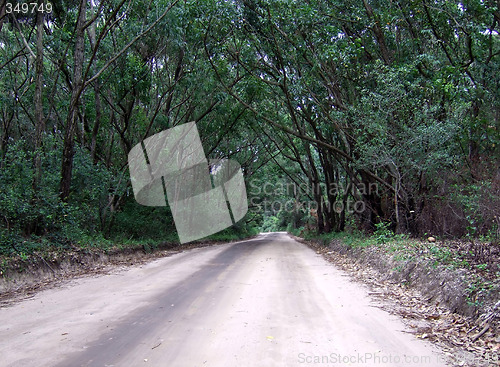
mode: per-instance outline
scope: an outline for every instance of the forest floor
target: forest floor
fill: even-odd
[[[493,269],[500,263],[496,249],[487,249],[492,257],[486,261],[475,254],[470,244],[465,244],[458,241],[436,244],[429,244],[422,241],[410,241],[365,244],[365,246],[353,245],[351,240],[334,239],[330,241],[323,239],[298,239],[302,242],[306,243],[327,260],[344,270],[369,287],[371,295],[389,301],[382,307],[388,311],[402,317],[418,338],[427,339],[437,344],[457,366],[500,366],[500,345],[499,324],[500,320],[499,273]],[[400,252],[405,251],[405,257]]]

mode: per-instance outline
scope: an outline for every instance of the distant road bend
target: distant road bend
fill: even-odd
[[[0,366],[56,366],[60,367],[97,366],[220,367],[263,366],[445,366],[442,355],[431,345],[406,332],[402,321],[380,309],[364,287],[356,283],[306,246],[293,240],[285,233],[269,233],[251,240],[191,250],[108,275],[78,279],[60,288],[43,291],[33,298],[0,310]]]

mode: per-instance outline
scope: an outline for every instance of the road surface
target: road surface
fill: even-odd
[[[107,275],[76,279],[62,287],[41,292],[33,298],[0,310],[0,366],[26,367],[33,366],[67,367],[92,366],[230,367],[251,366],[444,366],[443,357],[433,346],[409,333],[401,321],[380,309],[364,287],[350,280],[347,275],[330,264],[308,247],[293,240],[284,233],[263,234],[252,240],[195,249]]]

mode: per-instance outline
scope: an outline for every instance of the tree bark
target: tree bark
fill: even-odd
[[[95,97],[95,101],[96,115],[92,133],[90,150],[93,163],[97,164],[98,159],[97,158],[97,138],[100,126],[102,114],[102,108],[100,96],[100,87],[98,81],[96,81],[94,89]]]
[[[74,61],[73,88],[66,123],[66,127],[64,140],[61,175],[60,192],[60,196],[63,201],[67,201],[69,196],[72,176],[74,149],[74,138],[76,122],[78,116],[77,112],[81,94],[83,90],[83,77],[84,49],[84,34],[86,19],[86,10],[87,0],[81,0],[80,3],[75,39]]]
[[[101,122],[102,114],[102,107],[100,95],[100,84],[99,79],[96,79],[94,83],[95,113],[96,111],[95,119],[92,131],[90,147],[90,151],[93,164],[97,164],[97,138]],[[93,22],[89,29],[89,36],[90,46],[94,49],[96,42],[96,24],[97,23]],[[91,0],[91,10],[94,11],[94,5]]]
[[[34,147],[35,151],[34,162],[34,167],[33,187],[36,192],[41,178],[41,158],[40,149],[42,146],[42,137],[45,130],[45,123],[43,113],[43,52],[43,41],[44,23],[43,25],[44,17],[43,12],[37,12],[36,21],[36,47],[35,76],[35,94],[34,98],[35,110],[35,120],[36,126]],[[42,6],[44,9],[44,0],[38,0],[38,7]]]

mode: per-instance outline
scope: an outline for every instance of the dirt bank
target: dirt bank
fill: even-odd
[[[110,250],[105,250],[97,248],[91,248],[81,249],[75,248],[69,251],[46,251],[42,254],[36,253],[29,256],[18,256],[2,259],[0,271],[0,307],[32,296],[41,290],[59,285],[76,277],[103,274],[121,267],[125,268],[132,265],[141,264],[157,258],[169,256],[189,249],[210,246],[228,242],[207,241],[181,245],[177,243],[167,243],[157,244],[153,247],[147,244],[130,247],[115,248]]]

